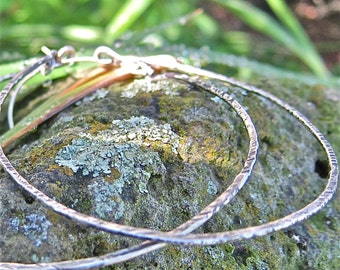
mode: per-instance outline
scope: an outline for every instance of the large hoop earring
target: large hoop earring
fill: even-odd
[[[76,267],[80,268],[99,267],[124,261],[137,256],[163,247],[167,244],[196,245],[213,245],[231,241],[261,236],[286,228],[309,217],[319,211],[332,197],[336,189],[338,177],[338,165],[334,151],[329,143],[317,128],[305,117],[295,109],[283,101],[261,89],[244,84],[221,75],[173,62],[168,66],[157,62],[157,58],[145,58],[121,56],[106,47],[100,47],[92,57],[75,57],[70,47],[66,47],[58,51],[50,51],[45,49],[46,56],[39,60],[35,64],[12,76],[10,81],[0,93],[0,108],[8,94],[12,91],[20,91],[22,82],[29,79],[39,71],[46,72],[52,72],[54,68],[64,64],[85,61],[92,61],[101,64],[119,66],[123,65],[133,68],[138,75],[150,76],[151,70],[157,70],[157,65],[162,72],[158,79],[171,79],[180,80],[196,86],[221,98],[231,106],[243,121],[249,137],[249,150],[244,166],[229,187],[211,203],[198,214],[191,219],[170,232],[161,232],[148,229],[132,227],[109,222],[82,214],[63,205],[53,200],[34,187],[15,170],[0,146],[0,162],[2,166],[11,176],[16,183],[52,210],[74,221],[97,229],[116,234],[147,240],[142,244],[101,256],[73,261],[58,262],[28,266],[32,268],[63,268],[71,269]],[[202,76],[215,79],[235,85],[268,99],[288,112],[307,128],[322,146],[327,156],[329,167],[329,177],[326,187],[319,197],[303,208],[277,220],[256,226],[226,232],[203,234],[190,234],[208,220],[233,198],[244,185],[250,176],[255,164],[259,147],[259,143],[255,126],[244,107],[223,90],[205,83],[197,76]],[[28,264],[0,263],[1,267],[11,269],[26,268]],[[195,75],[194,78],[184,74]],[[178,73],[168,73],[173,70]]]

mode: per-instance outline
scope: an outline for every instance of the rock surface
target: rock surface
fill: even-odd
[[[168,81],[151,82],[141,79],[130,83],[110,87],[105,95],[84,100],[60,113],[18,144],[9,154],[10,159],[19,171],[35,186],[56,200],[83,213],[124,224],[161,230],[171,230],[197,213],[227,187],[241,168],[247,152],[248,139],[242,122],[226,103],[210,94],[183,83]],[[258,224],[273,220],[301,208],[316,197],[323,189],[327,175],[326,158],[315,139],[287,113],[264,99],[238,88],[228,86],[228,90],[247,108],[258,129],[261,145],[257,164],[250,180],[230,204],[197,231],[206,233],[235,229]],[[337,269],[340,265],[340,196],[338,191],[335,198],[319,213],[308,220],[283,231],[259,238],[246,241],[239,241],[216,246],[190,247],[170,246],[112,267],[112,269]],[[75,224],[49,210],[17,187],[3,170],[0,174],[0,261],[32,263],[75,259],[100,255],[140,242],[136,240],[111,235]],[[326,136],[340,154],[339,93],[331,94],[326,89],[287,82],[271,82],[258,80],[253,83],[289,102],[312,120]],[[225,88],[220,82],[210,82]]]

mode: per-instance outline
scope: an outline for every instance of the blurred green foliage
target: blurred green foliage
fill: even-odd
[[[310,40],[294,15],[289,9],[283,0],[266,0],[276,18],[261,10],[244,0],[216,0],[212,1],[196,0],[179,1],[129,0],[125,1],[113,0],[74,0],[70,1],[62,0],[0,0],[0,27],[2,53],[11,52],[8,61],[16,60],[13,53],[21,52],[21,59],[38,53],[42,44],[56,49],[69,43],[77,48],[93,48],[99,45],[114,46],[122,50],[138,47],[146,43],[166,53],[172,44],[184,44],[186,48],[198,48],[207,47],[210,51],[246,57],[280,67],[284,69],[304,73],[312,72],[323,81],[329,80],[329,73]],[[212,6],[220,12],[232,12],[251,27],[265,35],[271,39],[254,40],[253,34],[248,31],[228,31],[218,20],[205,12],[196,16],[192,15],[197,8]],[[0,55],[0,61],[6,61],[4,55]]]
[[[23,0],[1,0],[1,32],[2,46],[7,49],[14,48],[29,54],[36,53],[40,48],[42,44],[53,47],[59,47],[71,42],[81,47],[92,46],[99,44],[109,45],[125,31],[139,33],[174,20],[195,10],[198,1],[194,0],[184,1],[167,1],[167,2],[148,0],[111,1],[107,0],[75,0],[71,1],[55,0],[40,1],[36,0],[27,1]],[[178,22],[172,27],[161,29],[161,35],[169,41],[173,41],[193,45],[198,41],[193,37],[200,32],[201,28],[206,28],[205,24],[200,28],[201,22],[189,26],[191,31],[186,31],[187,27],[182,27]],[[130,34],[126,34],[122,39],[129,39]],[[211,33],[211,27],[202,31]],[[202,40],[201,45],[206,43]],[[131,46],[136,44],[128,44]]]
[[[233,0],[225,1],[218,0],[219,3],[227,8],[238,16],[246,23],[255,29],[265,34],[283,45],[294,53],[298,57],[318,76],[322,78],[328,78],[328,72],[321,58],[315,49],[312,43],[296,18],[287,6],[283,0],[266,0],[266,1],[280,22],[270,16],[266,13],[259,9],[258,9],[244,1]]]

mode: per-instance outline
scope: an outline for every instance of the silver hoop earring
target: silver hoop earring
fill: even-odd
[[[44,263],[37,265],[32,265],[1,262],[0,267],[7,269],[23,269],[27,267],[31,269],[85,269],[104,266],[121,262],[163,247],[168,244],[185,245],[214,245],[232,241],[262,236],[286,228],[311,216],[323,208],[332,197],[336,190],[338,178],[338,164],[334,151],[329,143],[317,128],[305,117],[295,109],[278,98],[262,90],[231,79],[222,75],[181,64],[169,56],[140,57],[132,56],[122,56],[106,47],[99,47],[91,57],[76,57],[73,48],[67,46],[57,51],[50,51],[45,47],[44,51],[47,55],[39,60],[33,65],[14,75],[1,78],[10,80],[0,93],[0,110],[4,101],[10,92],[19,92],[22,85],[28,80],[39,72],[45,74],[51,72],[56,68],[66,64],[87,61],[94,62],[100,65],[111,65],[115,68],[123,67],[137,76],[151,76],[158,73],[157,79],[171,79],[188,83],[213,94],[228,103],[241,119],[247,131],[249,141],[247,157],[241,170],[234,179],[231,185],[197,215],[170,232],[162,232],[149,229],[128,226],[105,221],[98,218],[85,215],[67,207],[49,197],[33,186],[23,177],[17,171],[6,156],[1,146],[0,148],[0,162],[5,171],[9,174],[16,183],[43,204],[57,213],[68,218],[73,221],[96,229],[115,234],[146,240],[142,244],[97,257],[71,261]],[[198,228],[206,222],[224,206],[228,204],[241,188],[245,185],[251,174],[256,163],[259,146],[258,135],[254,123],[244,107],[230,95],[221,89],[207,84],[201,79],[203,77],[215,79],[237,86],[261,96],[269,100],[285,110],[296,118],[317,140],[321,145],[327,156],[329,169],[329,176],[327,184],[323,192],[311,203],[299,210],[277,220],[256,226],[235,230],[216,233],[195,234],[191,232]]]

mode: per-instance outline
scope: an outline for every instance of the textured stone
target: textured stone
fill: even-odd
[[[241,167],[247,152],[247,136],[242,123],[235,113],[221,100],[201,90],[194,89],[186,84],[169,81],[151,82],[142,78],[126,85],[112,86],[101,99],[93,98],[87,99],[65,110],[16,146],[8,155],[21,173],[35,186],[58,201],[83,213],[125,224],[161,230],[171,230],[197,213],[228,186]],[[259,224],[278,218],[302,207],[315,198],[324,186],[327,169],[324,165],[325,157],[314,138],[288,114],[266,100],[237,88],[228,86],[228,90],[247,108],[257,127],[261,141],[261,149],[255,170],[249,182],[231,203],[197,231],[206,233],[234,229]],[[169,246],[164,249],[118,265],[113,269],[335,269],[339,266],[340,198],[338,192],[335,198],[318,214],[306,221],[281,232],[248,241],[239,241],[216,246],[194,247]],[[47,209],[18,188],[5,173],[0,173],[0,260],[25,263],[59,261],[100,255],[139,242],[132,239],[115,236],[77,225]],[[289,82],[272,82],[254,81],[260,86],[290,102],[311,119],[331,141],[339,155],[340,147],[339,92],[331,96],[326,89],[293,84]],[[225,88],[220,82],[210,82]]]

